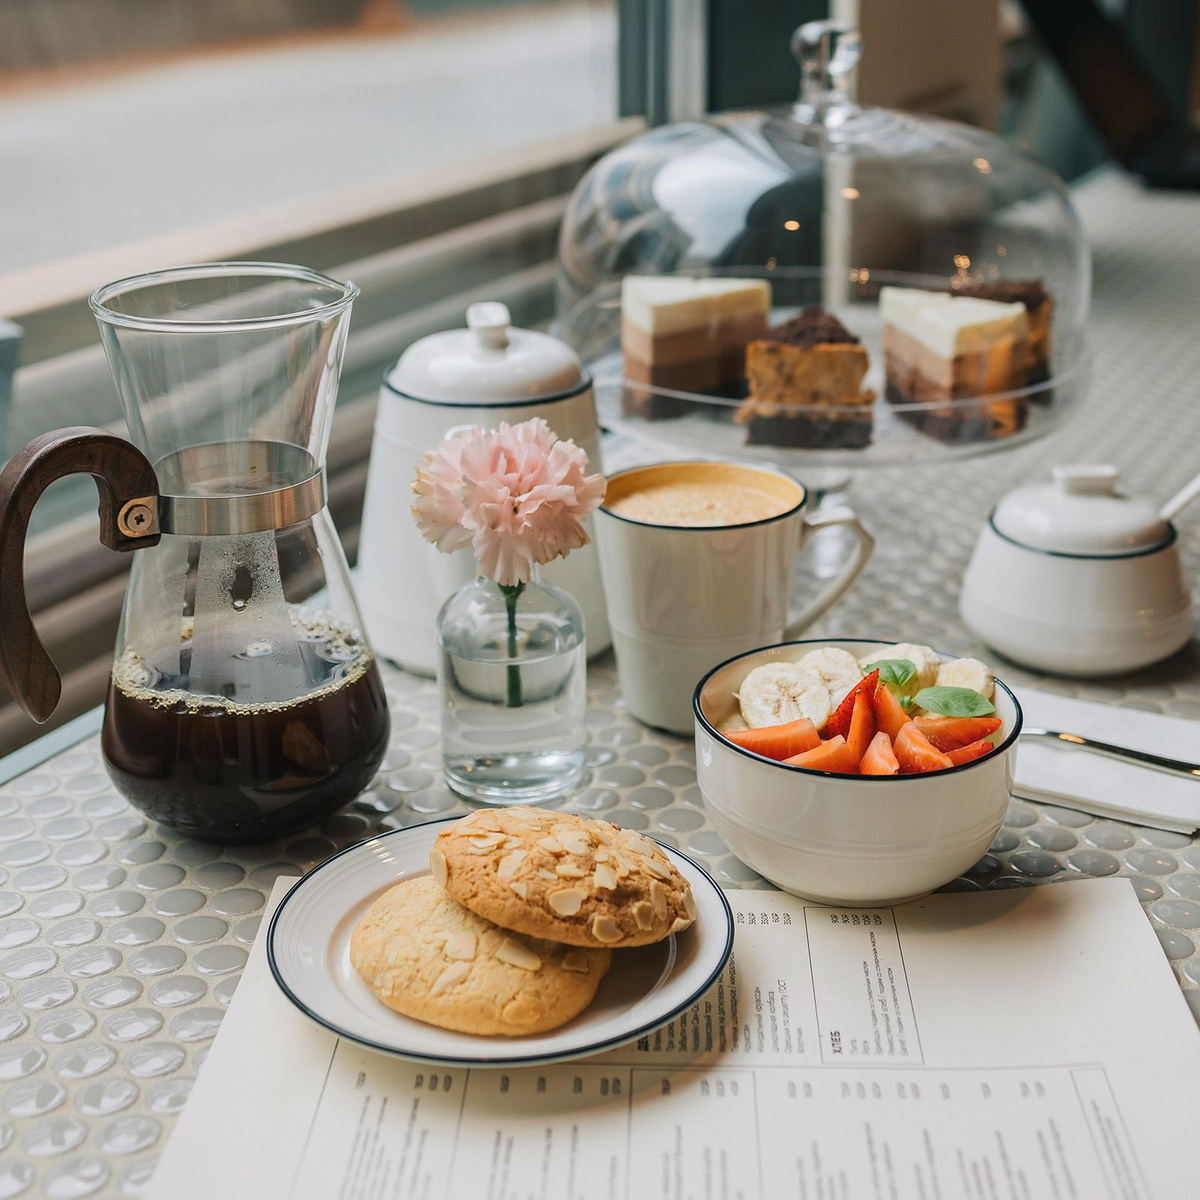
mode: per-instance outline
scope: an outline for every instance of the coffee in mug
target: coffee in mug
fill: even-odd
[[[809,515],[807,490],[796,480],[770,469],[721,463],[683,462],[637,468],[609,476],[605,503],[596,513],[596,536],[621,688],[629,711],[644,723],[682,734],[692,731],[692,693],[699,679],[714,666],[733,655],[796,636],[839,598],[865,565],[875,542],[848,508]],[[789,601],[797,556],[815,529],[846,524],[856,536],[856,548],[838,575],[789,614]]]
[[[611,511],[617,516],[662,525],[696,527],[742,525],[781,515],[795,502],[791,498],[736,480],[714,478],[707,481],[670,480],[651,484],[642,490],[632,492],[613,503]]]

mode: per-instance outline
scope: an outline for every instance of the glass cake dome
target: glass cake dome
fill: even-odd
[[[791,107],[730,113],[650,130],[607,154],[583,177],[570,202],[561,232],[557,300],[558,330],[591,366],[602,420],[614,428],[688,452],[779,462],[791,458],[833,464],[917,461],[971,455],[1022,444],[1053,430],[1083,396],[1091,264],[1082,229],[1062,180],[1002,140],[964,125],[854,104],[845,87],[861,50],[856,32],[834,22],[815,22],[798,28],[792,42],[802,68],[801,99]]]

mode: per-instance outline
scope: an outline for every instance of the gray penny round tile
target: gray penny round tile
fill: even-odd
[[[80,893],[72,891],[58,891],[40,894],[34,897],[29,906],[29,911],[32,916],[49,919],[70,916],[78,912],[85,904],[84,898]]]
[[[186,1052],[180,1047],[168,1042],[152,1042],[131,1049],[125,1056],[125,1065],[130,1074],[137,1078],[151,1078],[166,1075],[178,1070],[186,1058]]]
[[[104,1020],[103,1032],[110,1039],[120,1043],[137,1041],[154,1035],[160,1031],[163,1026],[163,1017],[156,1011],[146,1008],[131,1008],[114,1014]]]
[[[179,917],[191,915],[204,906],[206,899],[204,893],[188,888],[161,892],[153,896],[150,906],[157,915],[168,917]]]
[[[172,938],[183,946],[203,945],[221,939],[227,934],[229,926],[225,920],[215,917],[198,915],[177,922],[172,929]]]
[[[193,1003],[205,995],[207,988],[203,980],[187,975],[179,975],[157,981],[150,986],[147,992],[147,999],[156,1006],[163,1008],[174,1008]]]
[[[22,1137],[22,1147],[26,1153],[36,1158],[56,1157],[74,1150],[87,1139],[87,1126],[75,1117],[51,1117],[30,1126]]]
[[[46,940],[52,946],[64,947],[69,946],[84,946],[89,942],[94,942],[103,932],[101,923],[88,917],[77,917],[63,920],[52,926],[46,931]]]
[[[117,1059],[116,1052],[111,1048],[98,1042],[89,1042],[70,1046],[56,1054],[53,1061],[53,1068],[64,1079],[80,1079],[89,1078],[111,1068]]]
[[[138,1087],[130,1081],[114,1077],[106,1079],[97,1079],[83,1085],[75,1092],[75,1105],[80,1112],[87,1116],[106,1116],[122,1111],[134,1103],[139,1093]]]
[[[39,1019],[36,1029],[37,1035],[45,1043],[56,1044],[74,1041],[91,1033],[96,1028],[96,1019],[92,1014],[79,1009],[61,1009]]]
[[[77,984],[68,978],[53,977],[41,978],[25,984],[16,991],[16,1000],[21,1006],[32,1011],[42,1011],[59,1007],[69,1002],[76,996]]]
[[[265,895],[256,889],[246,888],[235,888],[215,894],[210,901],[211,909],[223,917],[246,915],[261,908],[265,902]]]
[[[44,1178],[45,1189],[47,1200],[78,1200],[95,1195],[104,1187],[111,1177],[111,1170],[103,1160],[94,1156],[88,1155],[72,1159],[49,1172]]]

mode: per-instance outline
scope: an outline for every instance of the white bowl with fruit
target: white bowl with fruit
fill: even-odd
[[[742,654],[717,666],[700,681],[693,698],[699,787],[711,822],[733,853],[781,889],[821,903],[856,906],[890,905],[918,899],[960,875],[986,852],[1003,820],[1011,792],[1014,755],[1023,715],[1014,694],[979,660],[951,658],[920,645],[857,639],[789,642]]]

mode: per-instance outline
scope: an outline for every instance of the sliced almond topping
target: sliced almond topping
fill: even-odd
[[[594,853],[594,857],[597,862],[607,862],[610,856],[608,850],[601,848],[597,848]]]
[[[689,888],[683,892],[683,903],[685,912],[690,920],[695,920],[697,912],[694,896]]]
[[[443,954],[449,959],[469,961],[475,958],[477,941],[475,933],[466,930],[451,934],[446,938],[443,948]]]
[[[657,916],[665,916],[667,908],[667,893],[657,881],[652,881],[650,887],[650,899]]]
[[[569,825],[558,825],[552,828],[552,834],[564,847],[568,852],[579,855],[586,854],[590,848],[590,840],[582,830]]]
[[[505,836],[502,844],[502,848],[507,849],[512,849],[521,846],[521,839],[513,836]]]
[[[614,861],[616,865],[616,869],[619,877],[624,878],[637,869],[636,865],[631,860],[620,854],[614,852]]]
[[[501,961],[523,970],[532,972],[538,970],[541,965],[541,959],[525,945],[511,938],[505,937],[495,952],[495,957]]]
[[[507,879],[513,876],[527,856],[527,851],[519,849],[507,853],[500,861],[497,868],[497,876],[501,879]]]
[[[488,853],[506,839],[503,834],[496,832],[488,832],[470,836],[468,840],[473,853]]]
[[[690,927],[691,921],[684,918],[676,918],[671,927],[670,933],[674,934]]]
[[[527,899],[528,887],[525,881],[515,880],[510,883],[510,889],[522,899]]]
[[[626,831],[625,836],[626,844],[628,848],[644,855],[654,855],[656,848],[655,844],[648,838],[635,831]]]
[[[613,839],[609,830],[615,828],[610,825],[607,829],[600,826],[594,826],[591,831],[598,841],[604,845],[610,847],[613,845]]]
[[[444,969],[433,984],[430,990],[430,994],[436,996],[463,982],[469,975],[471,968],[467,962],[453,962]]]
[[[562,969],[567,972],[590,973],[590,960],[585,951],[578,949],[572,949],[565,954],[561,964]]]
[[[598,889],[615,890],[619,882],[617,876],[609,866],[598,863],[593,872],[593,886]]]
[[[604,914],[598,914],[593,917],[590,930],[597,941],[610,944],[621,940],[623,935],[619,925],[611,916]]]
[[[551,880],[555,880],[557,877],[555,872],[550,870],[547,868],[539,868],[537,873],[539,877]]]
[[[653,907],[649,901],[639,901],[632,906],[632,912],[637,926],[644,931],[650,931],[653,926]]]
[[[432,874],[436,882],[441,886],[445,886],[448,879],[448,867],[446,858],[441,849],[435,846],[430,852],[429,860]]]
[[[509,819],[525,825],[542,823],[544,814],[528,808],[517,808],[506,809],[505,816]]]
[[[665,879],[669,878],[669,872],[659,865],[657,861],[647,856],[640,856],[640,862],[643,869],[649,874],[657,879]]]
[[[556,865],[556,873],[560,876],[570,878],[584,878],[587,872],[575,863],[563,862]]]
[[[564,846],[555,838],[551,836],[547,836],[539,839],[536,844],[548,852],[555,854],[562,854],[566,852]]]
[[[561,916],[567,917],[576,915],[580,910],[583,902],[587,897],[585,892],[577,887],[568,887],[549,892],[547,896],[547,902],[552,911]]]

